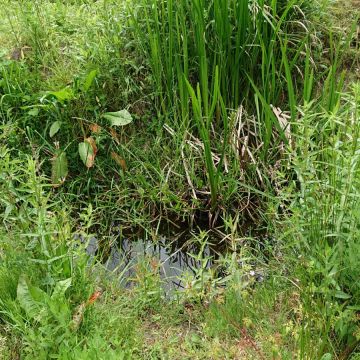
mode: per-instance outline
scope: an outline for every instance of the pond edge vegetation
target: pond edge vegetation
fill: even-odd
[[[2,345],[9,359],[15,356],[64,359],[97,357],[116,358],[236,358],[239,351],[246,358],[346,359],[357,355],[359,340],[359,197],[359,127],[357,123],[360,95],[359,84],[348,82],[347,56],[354,53],[353,66],[357,60],[356,18],[346,32],[336,32],[326,20],[328,6],[317,1],[206,0],[142,0],[130,3],[103,0],[90,5],[87,1],[59,2],[40,1],[16,3],[8,1],[1,26],[9,30],[11,47],[4,50],[0,68],[1,155],[0,309]],[[122,274],[107,274],[100,262],[89,263],[81,245],[74,241],[75,234],[90,239],[95,233],[107,247],[125,236],[145,236],[156,241],[165,227],[191,229],[186,239],[199,244],[199,261],[208,261],[201,249],[208,243],[225,244],[226,250],[216,256],[214,269],[201,268],[187,280],[188,288],[169,302],[163,295],[156,262],[146,257],[136,270],[135,288],[124,293],[117,283]],[[191,325],[181,340],[181,353],[176,354],[172,337],[160,340],[155,328],[177,332],[188,321]],[[256,270],[264,274],[265,281],[258,285],[250,275]],[[163,320],[172,317],[171,325]]]

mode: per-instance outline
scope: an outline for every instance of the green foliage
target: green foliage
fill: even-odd
[[[343,107],[337,106],[332,112],[314,113],[306,109],[301,123],[303,138],[299,139],[296,166],[301,188],[301,196],[299,203],[299,227],[300,231],[296,237],[311,256],[304,263],[306,270],[304,281],[309,284],[309,292],[305,296],[309,306],[313,306],[322,314],[325,325],[315,324],[322,327],[324,341],[318,350],[325,349],[332,341],[324,335],[333,330],[337,335],[333,347],[337,348],[352,347],[359,340],[355,338],[359,328],[359,323],[356,314],[359,302],[358,270],[360,263],[357,254],[359,250],[358,239],[358,215],[360,208],[357,192],[359,177],[359,127],[355,119],[359,111],[359,87],[355,84],[351,94],[342,95]],[[318,140],[317,145],[311,140],[315,135]],[[316,116],[318,126],[311,120]]]
[[[57,186],[62,184],[65,180],[68,174],[68,164],[66,154],[66,153],[62,151],[58,154],[53,157],[52,162],[52,170],[51,179],[53,186]]]
[[[211,212],[219,206],[220,194],[226,191],[226,181],[224,165],[224,158],[229,152],[228,143],[231,130],[228,118],[230,109],[237,109],[241,104],[254,111],[258,110],[258,138],[265,143],[260,152],[261,159],[269,158],[268,152],[272,150],[270,146],[274,126],[283,132],[270,107],[271,104],[278,104],[286,86],[292,119],[296,119],[296,97],[295,88],[302,85],[294,75],[294,70],[298,63],[302,62],[300,55],[307,42],[307,36],[300,28],[293,34],[287,34],[287,30],[293,21],[307,21],[299,18],[303,2],[296,0],[280,5],[273,1],[208,1],[204,0],[178,1],[144,0],[128,8],[132,15],[130,24],[134,29],[141,47],[145,55],[149,59],[157,96],[157,108],[185,140],[187,131],[193,132],[196,128],[195,135],[199,136],[203,144],[203,159],[207,172],[207,179],[211,194]],[[216,167],[211,152],[213,148],[219,154],[220,162]],[[222,135],[220,142],[215,136],[214,132]],[[260,107],[255,106],[261,98]],[[192,105],[192,113],[189,106],[190,101]],[[295,59],[289,63],[288,58]]]
[[[209,359],[244,358],[322,359],[355,357],[359,347],[360,264],[359,259],[359,123],[360,85],[351,85],[343,66],[349,66],[349,54],[357,54],[356,23],[344,32],[332,31],[328,20],[315,21],[326,10],[325,1],[222,0],[50,1],[9,1],[0,11],[0,354],[12,358],[106,359],[183,358]],[[113,236],[113,225],[122,225],[119,237],[140,234],[131,230],[145,229],[145,235],[157,239],[165,221],[181,228],[192,228],[191,241],[198,249],[188,256],[197,264],[192,273],[182,275],[185,289],[166,299],[159,274],[161,264],[147,256],[134,268],[133,288],[118,288],[119,274],[105,272],[103,265],[86,256],[78,237],[87,242],[93,232],[107,240]],[[218,244],[215,254],[204,251],[211,241]]]
[[[61,124],[59,121],[55,121],[51,126],[49,132],[49,136],[52,137],[60,130]]]
[[[96,154],[93,148],[89,142],[85,141],[80,143],[78,148],[80,157],[83,162],[85,166],[89,168],[93,166]]]
[[[111,126],[124,126],[129,124],[133,121],[131,114],[126,110],[120,110],[122,111],[103,113],[103,117],[110,121]]]

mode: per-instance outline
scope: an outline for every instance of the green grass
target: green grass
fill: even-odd
[[[340,14],[341,2],[316,1],[218,0],[56,1],[41,0],[20,2],[7,0],[0,13],[0,358],[134,359],[356,359],[360,352],[359,215],[359,85],[356,81],[359,55],[356,15]],[[87,240],[94,235],[102,242],[105,255],[110,243],[141,237],[156,241],[163,236],[180,236],[184,231],[186,240],[197,245],[199,266],[194,275],[184,275],[186,289],[167,298],[159,277],[156,259],[146,257],[136,267],[133,288],[120,287],[121,274],[109,273],[100,262],[85,255],[84,248],[75,239],[79,233]],[[217,245],[213,268],[207,270],[203,248],[210,243]],[[91,297],[101,288],[101,295],[92,304]]]
[[[4,87],[3,112],[11,114],[11,119],[20,118],[22,128],[27,128],[32,142],[42,148],[45,156],[66,152],[71,182],[65,181],[64,191],[87,201],[100,186],[110,190],[111,197],[99,201],[99,207],[106,208],[115,197],[132,199],[134,216],[151,220],[153,212],[163,217],[163,206],[171,219],[191,219],[195,209],[210,213],[209,218],[225,214],[224,208],[243,207],[249,194],[249,185],[256,190],[271,193],[266,167],[278,160],[277,146],[284,133],[269,105],[279,105],[287,79],[292,117],[295,118],[295,86],[303,86],[299,76],[290,81],[296,65],[302,63],[307,36],[300,24],[307,21],[295,4],[240,3],[232,1],[227,6],[201,2],[165,3],[157,2],[150,8],[146,1],[128,8],[109,1],[92,6],[75,3],[64,6],[59,3],[26,2],[5,9],[5,25],[13,38],[13,45],[8,48],[10,58],[17,51],[25,61],[12,61],[3,67]],[[104,112],[127,107],[136,123],[120,131],[120,144],[106,129],[107,124],[101,116]],[[99,149],[94,168],[89,171],[82,167],[78,154],[78,143],[92,135]],[[236,113],[240,105],[247,109],[243,123],[253,112],[257,115],[254,123],[236,144],[232,144],[232,137],[236,137]],[[111,151],[117,152],[126,161],[128,171],[125,176],[111,158]],[[105,131],[95,137],[87,127],[92,123],[100,124]],[[53,122],[61,123],[60,130],[52,139],[48,134]],[[126,214],[112,214],[119,222],[133,223]],[[151,16],[164,23],[162,32]],[[115,177],[122,184],[118,187],[108,180]],[[95,70],[97,75],[85,86],[88,77]],[[141,195],[131,192],[134,188],[145,189]],[[169,134],[163,127],[164,123],[174,131]],[[255,158],[247,166],[249,153]],[[297,21],[294,34],[289,32]],[[143,138],[151,143],[151,151],[147,151],[148,143]],[[53,144],[54,140],[59,142],[59,150]],[[279,136],[273,136],[274,127]],[[303,10],[311,12],[306,6]]]
[[[290,24],[303,21],[301,10],[304,2],[294,1],[288,3],[236,1],[177,1],[142,1],[138,7],[129,6],[132,16],[131,24],[134,28],[141,48],[149,59],[158,100],[157,109],[174,129],[183,142],[188,138],[188,133],[195,133],[203,143],[203,161],[206,167],[206,173],[211,195],[210,211],[214,212],[222,203],[220,196],[227,191],[224,161],[229,161],[229,168],[239,165],[229,155],[229,139],[232,129],[229,123],[229,112],[234,111],[241,105],[255,112],[254,102],[258,104],[257,137],[264,143],[259,154],[261,160],[269,160],[273,151],[272,142],[273,127],[278,128],[283,139],[282,129],[269,106],[278,104],[285,88],[285,79],[288,85],[287,91],[292,119],[296,117],[296,96],[292,76],[296,65],[302,62],[301,53],[307,44],[307,35],[300,26],[292,34],[288,34]],[[221,160],[215,165],[212,155],[212,148]],[[295,85],[302,87],[302,81],[296,81]],[[290,64],[287,58],[293,58]],[[215,135],[220,133],[220,139]]]
[[[195,358],[199,359],[216,358],[233,358],[238,352],[236,334],[243,321],[238,312],[232,313],[231,324],[237,325],[223,333],[224,319],[218,319],[218,311],[233,311],[234,301],[240,305],[247,292],[252,292],[250,284],[242,286],[240,296],[237,280],[247,273],[245,268],[231,274],[228,283],[232,285],[228,295],[215,288],[216,278],[206,271],[187,279],[189,286],[187,291],[177,294],[174,299],[165,298],[157,271],[151,259],[145,259],[136,267],[135,283],[132,289],[120,288],[121,275],[107,273],[101,264],[91,264],[82,246],[75,246],[74,235],[66,210],[55,210],[54,204],[49,198],[45,179],[36,175],[35,161],[29,157],[15,151],[8,151],[3,158],[1,172],[10,171],[14,176],[14,183],[9,185],[5,178],[1,178],[2,204],[17,203],[17,208],[1,216],[6,228],[0,234],[1,253],[0,272],[0,301],[2,352],[5,359],[20,357],[44,359],[53,358],[71,359],[104,358],[108,359],[129,358]],[[91,221],[91,213],[84,211],[80,216],[84,227],[76,229],[76,234],[81,233],[86,237]],[[88,303],[91,297],[100,287],[103,294],[92,304]],[[253,350],[244,347],[243,354],[251,356]],[[234,270],[237,264],[230,258],[222,263],[231,262]],[[210,293],[207,288],[214,288]]]

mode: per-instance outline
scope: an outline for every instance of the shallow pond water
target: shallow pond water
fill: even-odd
[[[120,245],[116,245],[112,246],[105,260],[104,264],[107,270],[118,274],[122,274],[121,278],[124,285],[128,287],[132,286],[132,280],[136,274],[136,266],[139,262],[144,261],[145,258],[150,259],[155,263],[159,270],[159,274],[162,281],[163,287],[166,293],[171,293],[175,290],[181,290],[184,286],[184,277],[196,276],[197,270],[202,266],[210,267],[212,263],[212,252],[207,245],[203,250],[199,258],[198,255],[200,250],[196,246],[188,247],[179,247],[178,244],[169,244],[164,237],[156,243],[149,240],[143,240],[133,241],[123,240]],[[96,238],[91,238],[87,245],[86,250],[90,256],[94,256],[98,253],[99,245]]]

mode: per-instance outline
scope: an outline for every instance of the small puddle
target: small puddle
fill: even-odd
[[[121,279],[122,284],[128,287],[132,287],[136,272],[136,266],[139,262],[144,261],[144,258],[152,259],[159,266],[159,274],[162,281],[163,290],[170,296],[175,290],[180,290],[184,288],[184,278],[195,277],[198,269],[204,266],[208,269],[212,264],[212,252],[209,246],[205,246],[200,255],[198,256],[200,249],[195,246],[179,247],[176,243],[169,244],[164,237],[156,243],[149,241],[141,240],[135,241],[123,240],[120,245],[115,245],[111,247],[104,264],[106,269],[117,274],[122,274]],[[96,256],[99,248],[98,240],[95,238],[91,238],[88,243],[86,250],[89,256]]]

